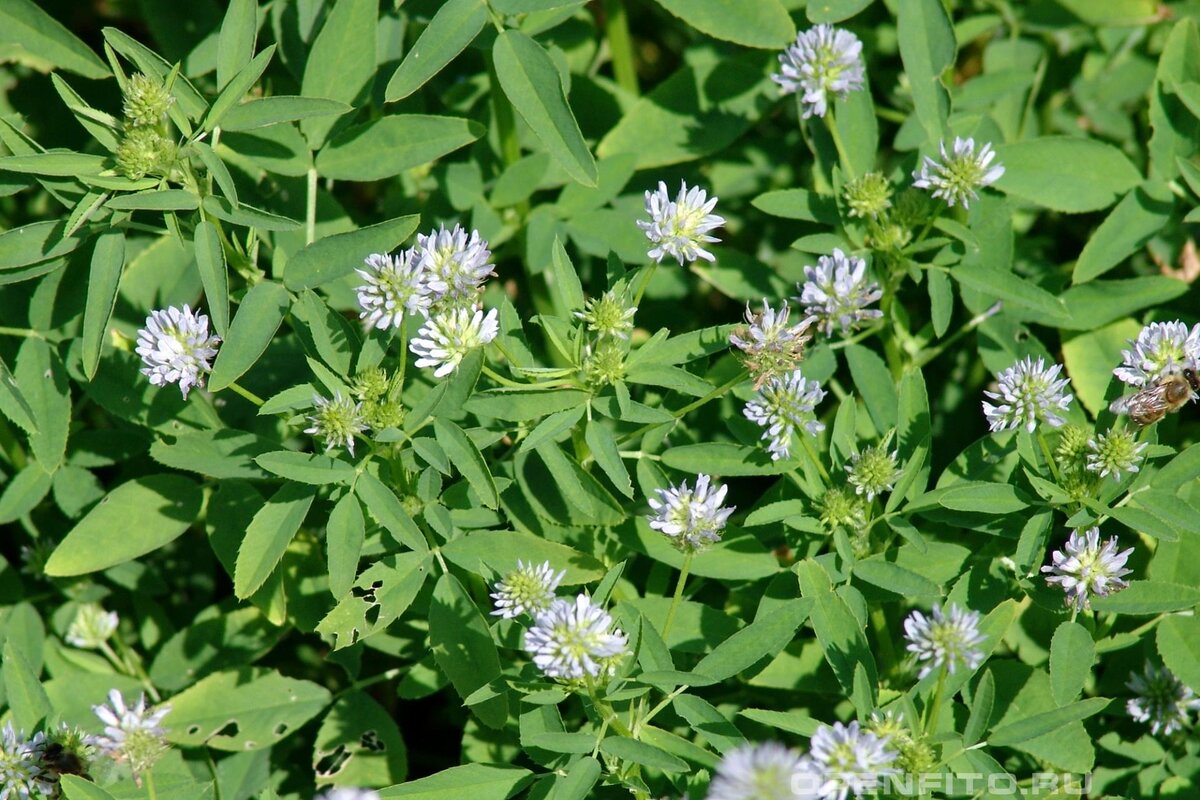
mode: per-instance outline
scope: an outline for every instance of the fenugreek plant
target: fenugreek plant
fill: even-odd
[[[1200,187],[1200,9],[1193,0],[248,0],[90,4],[0,1],[0,800],[481,800],[1107,797],[1200,798],[1200,423],[1200,260],[1192,236]]]

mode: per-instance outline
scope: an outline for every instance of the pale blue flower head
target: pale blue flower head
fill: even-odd
[[[845,99],[851,92],[864,89],[865,77],[861,41],[851,32],[824,23],[798,34],[795,42],[780,54],[781,72],[772,76],[784,94],[799,93],[803,117],[824,117],[833,98]]]

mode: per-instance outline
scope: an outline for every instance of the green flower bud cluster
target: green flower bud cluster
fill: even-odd
[[[125,84],[123,108],[124,118],[123,135],[116,154],[117,172],[135,181],[151,174],[167,175],[177,159],[177,147],[169,135],[167,115],[174,98],[166,87],[154,78],[139,73],[132,76]]]
[[[399,402],[390,399],[389,394],[392,382],[387,373],[381,369],[377,367],[365,370],[356,376],[351,387],[352,394],[362,405],[362,418],[371,429],[380,430],[390,427],[398,427],[404,422],[405,410]]]

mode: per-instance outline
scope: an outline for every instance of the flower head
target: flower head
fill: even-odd
[[[549,560],[537,566],[531,562],[526,563],[518,559],[517,568],[495,584],[491,596],[495,601],[495,609],[490,613],[509,619],[514,618],[522,614],[528,614],[534,617],[547,610],[555,599],[555,592],[565,575],[565,571],[554,572]]]
[[[805,315],[818,318],[820,329],[829,337],[837,327],[844,334],[850,332],[862,321],[882,317],[882,310],[867,308],[882,296],[879,285],[867,279],[865,259],[846,255],[842,250],[834,248],[830,256],[821,256],[816,267],[805,266],[805,282],[797,285],[801,292],[797,299],[805,308]]]
[[[1138,387],[1154,385],[1167,374],[1186,368],[1200,369],[1200,323],[1189,329],[1185,323],[1177,320],[1170,322],[1155,322],[1145,326],[1135,340],[1129,340],[1130,349],[1122,350],[1123,364],[1112,371],[1116,377],[1127,384]]]
[[[741,744],[725,752],[717,767],[706,796],[706,800],[800,800],[813,795],[802,791],[805,777],[810,788],[816,788],[820,783],[810,761],[795,750],[776,742],[766,742],[758,744]]]
[[[820,793],[827,800],[844,800],[851,793],[858,797],[880,786],[881,778],[896,771],[893,765],[897,754],[888,748],[889,740],[861,727],[857,721],[846,725],[838,722],[830,726],[823,724],[812,737],[810,754],[815,766],[823,774],[824,780]]]
[[[885,176],[878,172],[869,172],[847,184],[842,192],[851,217],[878,219],[891,207],[892,187]]]
[[[876,496],[892,489],[901,472],[897,465],[897,452],[888,450],[886,442],[851,455],[851,463],[845,466],[849,481],[855,488],[857,494],[866,496],[867,501],[873,500]]]
[[[1133,431],[1124,428],[1110,430],[1107,434],[1100,434],[1088,440],[1087,447],[1089,451],[1086,462],[1086,470],[1099,474],[1102,478],[1112,474],[1116,480],[1120,480],[1122,471],[1133,473],[1139,472],[1139,465],[1142,460],[1142,452],[1148,447],[1148,443],[1138,442]]]
[[[815,319],[809,316],[793,325],[788,325],[790,310],[785,301],[778,311],[771,307],[768,300],[763,298],[761,312],[754,312],[748,302],[745,313],[746,325],[730,333],[730,343],[743,352],[743,361],[755,379],[756,389],[770,377],[790,372],[803,357],[805,346],[813,336],[810,327]]]
[[[904,623],[905,637],[908,641],[907,649],[915,654],[918,661],[924,663],[918,675],[923,678],[937,668],[944,666],[952,674],[960,665],[973,670],[981,664],[984,656],[981,646],[986,639],[979,631],[980,615],[978,611],[965,610],[951,603],[944,613],[940,604],[935,604],[929,617],[918,611],[913,611]]]
[[[155,127],[134,127],[126,131],[121,140],[115,153],[116,170],[122,175],[132,180],[139,180],[149,174],[162,175],[169,173],[176,159],[177,151],[175,143]]]
[[[342,445],[353,456],[356,435],[368,429],[364,420],[362,403],[343,397],[339,390],[331,400],[319,395],[312,396],[315,413],[306,417],[311,425],[303,432],[324,439],[326,452]]]
[[[97,649],[111,637],[118,627],[119,618],[116,612],[106,612],[99,604],[89,603],[79,607],[65,637],[67,642],[75,647],[83,649]]]
[[[998,163],[992,166],[995,154],[990,143],[984,143],[977,154],[974,139],[955,137],[952,149],[948,154],[944,140],[940,145],[941,163],[926,155],[920,169],[913,173],[915,188],[931,189],[933,197],[943,199],[951,208],[960,203],[964,208],[969,208],[969,202],[978,198],[977,189],[992,184],[1004,174],[1004,167]]]
[[[1127,700],[1127,711],[1137,722],[1148,723],[1153,734],[1167,736],[1192,726],[1191,711],[1200,709],[1200,700],[1193,691],[1164,666],[1159,668],[1147,660],[1142,674],[1131,673],[1126,686],[1138,696]]]
[[[683,182],[675,200],[671,200],[665,183],[660,181],[655,192],[645,192],[645,210],[650,216],[650,220],[639,220],[637,224],[655,246],[648,253],[648,257],[659,263],[668,255],[674,257],[680,265],[702,258],[712,263],[716,257],[704,249],[704,245],[721,241],[707,232],[724,225],[725,219],[712,213],[719,198],[708,199],[705,191],[696,186],[689,189]]]
[[[174,98],[161,82],[142,73],[134,73],[129,79],[124,89],[123,110],[126,125],[130,127],[143,127],[156,126],[164,120],[171,106],[174,102]]]
[[[181,310],[173,306],[163,310],[155,310],[146,319],[145,327],[138,331],[136,351],[146,366],[140,370],[154,386],[160,386],[170,383],[177,383],[185,400],[192,386],[203,386],[205,377],[211,370],[211,360],[217,355],[217,346],[221,341],[216,335],[210,335],[207,316],[193,312],[187,304]]]
[[[626,348],[616,339],[605,337],[595,343],[586,345],[584,350],[582,368],[584,379],[588,386],[597,388],[616,383],[624,378],[626,367]]]
[[[328,790],[315,798],[315,800],[379,800],[380,796],[376,791],[365,789],[342,787],[336,787]]]
[[[853,91],[861,90],[865,84],[865,71],[861,55],[862,43],[855,35],[848,31],[824,23],[798,34],[795,42],[780,54],[781,72],[772,76],[784,94],[802,92],[800,99],[803,117],[825,117],[831,96],[843,99]]]
[[[128,762],[135,776],[150,768],[168,749],[165,739],[166,731],[160,724],[172,708],[167,704],[162,704],[153,709],[147,707],[145,695],[141,695],[135,705],[127,706],[119,690],[114,689],[109,692],[109,705],[92,706],[94,713],[105,724],[104,735],[97,738],[97,746],[114,760]]]
[[[574,316],[586,323],[588,329],[602,337],[613,337],[627,340],[633,328],[633,319],[637,310],[636,306],[627,305],[624,298],[610,288],[599,297],[588,299],[583,310],[574,312]]]
[[[859,531],[866,523],[867,505],[860,496],[853,494],[846,487],[834,486],[826,489],[816,504],[820,512],[820,522],[831,532],[840,526],[853,531]]]
[[[628,647],[627,636],[614,627],[612,617],[585,594],[580,594],[573,599],[560,598],[553,601],[548,608],[537,616],[535,622],[525,633],[524,648],[532,657],[535,664],[549,677],[569,680],[612,675]]]
[[[1070,385],[1067,378],[1057,378],[1063,366],[1056,364],[1048,368],[1040,356],[1036,362],[1029,356],[997,375],[998,392],[984,391],[985,396],[999,403],[983,402],[983,410],[993,432],[1023,427],[1032,434],[1040,422],[1053,427],[1063,426],[1065,419],[1058,413],[1067,411],[1073,396],[1063,391]]]
[[[366,283],[356,288],[358,304],[361,310],[360,317],[368,327],[384,330],[399,327],[406,313],[417,313],[426,314],[432,302],[430,285],[426,271],[412,249],[407,249],[395,256],[384,253],[371,254],[365,259],[366,269],[356,270]]]
[[[29,800],[29,798],[41,798],[52,791],[51,776],[43,770],[39,763],[37,752],[41,739],[40,733],[31,740],[27,740],[23,733],[15,731],[10,720],[0,732],[0,800]]]
[[[826,427],[813,416],[816,407],[825,396],[825,392],[816,381],[805,379],[798,369],[785,376],[774,376],[768,379],[755,398],[744,406],[743,414],[746,418],[765,428],[761,439],[770,441],[767,447],[773,460],[789,457],[792,438],[800,427],[814,437]]]
[[[87,774],[98,755],[97,737],[88,734],[80,728],[61,722],[58,727],[49,728],[44,735],[39,733],[30,744],[32,754],[42,771],[41,780],[48,785],[43,790],[47,797],[55,798],[59,796],[58,782],[60,771],[65,759],[69,757],[74,762],[73,767],[77,767],[76,774]]]
[[[433,367],[435,377],[443,377],[455,371],[468,353],[491,342],[498,334],[497,311],[493,309],[484,314],[482,308],[476,306],[472,308],[453,308],[434,312],[420,329],[409,345],[411,352],[418,357],[414,364],[420,368]]]
[[[1043,566],[1041,571],[1050,575],[1046,580],[1048,584],[1057,584],[1065,591],[1068,603],[1080,611],[1089,608],[1091,596],[1104,597],[1129,585],[1122,578],[1131,572],[1125,565],[1134,548],[1118,552],[1118,541],[1114,536],[1101,545],[1099,528],[1094,527],[1087,530],[1081,535],[1079,530],[1073,531],[1063,549],[1054,551],[1051,556],[1052,564]]]
[[[677,548],[684,551],[693,551],[720,540],[722,532],[736,507],[721,507],[727,492],[728,486],[715,487],[710,482],[710,475],[699,474],[693,490],[685,480],[678,486],[656,490],[660,499],[649,499],[648,504],[657,513],[648,519],[650,527],[669,537]]]
[[[438,230],[426,235],[418,235],[415,255],[422,269],[428,271],[428,283],[435,300],[462,301],[469,305],[474,303],[483,282],[489,277],[495,274],[487,241],[481,238],[478,231],[473,230],[469,233],[458,224],[448,231],[443,224]]]

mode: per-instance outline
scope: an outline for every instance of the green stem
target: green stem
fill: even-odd
[[[493,113],[501,150],[501,155],[505,164],[511,164],[519,160],[521,150],[515,123],[514,110],[500,83],[492,60],[488,57],[487,64]]]
[[[838,155],[839,161],[846,173],[848,178],[853,179],[855,176],[855,172],[846,151],[838,129],[836,123],[834,108],[829,107],[824,118],[826,126],[832,139]]]
[[[1036,438],[1043,454],[1046,460],[1052,476],[1056,484],[1061,484],[1061,479],[1057,464],[1050,450],[1047,442],[1040,427],[1036,430]]]
[[[356,681],[349,686],[339,692],[334,696],[334,700],[339,699],[346,695],[395,678],[399,676],[403,670],[402,668],[392,668],[376,675]]]
[[[677,582],[671,605],[669,608],[662,632],[662,637],[665,642],[671,628],[677,609],[682,598],[686,582],[690,571],[693,553],[689,551],[685,556]]]
[[[531,384],[528,384],[512,380],[503,376],[491,369],[488,365],[484,364],[481,368],[482,372],[494,381],[504,386],[524,388]]]
[[[658,262],[651,262],[648,266],[644,268],[639,276],[639,282],[632,305],[636,309],[640,304],[642,298],[658,266]]]
[[[248,390],[242,387],[237,382],[232,382],[227,387],[245,399],[256,405],[261,407],[265,402],[264,400]]]
[[[879,605],[875,605],[870,612],[870,621],[875,634],[881,665],[881,673],[888,676],[896,663],[895,651],[884,609]]]
[[[32,329],[0,326],[0,335],[5,335],[29,338],[42,338],[41,334],[37,331]]]
[[[922,351],[913,361],[913,367],[921,368],[943,353],[946,349],[971,332],[1000,311],[1004,304],[998,301],[986,310],[977,315],[952,335],[942,340],[937,347]]]
[[[307,174],[306,215],[305,219],[306,233],[306,244],[312,244],[315,240],[316,210],[317,205],[318,173],[315,167],[310,167]]]
[[[935,690],[932,703],[926,709],[929,713],[924,722],[924,726],[926,735],[931,734],[936,725],[939,718],[947,672],[946,668],[943,666],[940,670],[938,681]]]
[[[798,435],[806,452],[819,474],[823,481],[827,486],[832,484],[831,478],[828,472],[824,466],[809,437],[804,431],[800,431]]]
[[[153,776],[151,772],[147,771],[145,775],[147,791],[149,800],[157,800],[157,796]]]
[[[623,0],[604,0],[605,31],[611,57],[614,74],[617,84],[623,89],[636,97],[639,93],[639,89],[632,43],[627,14]]]

